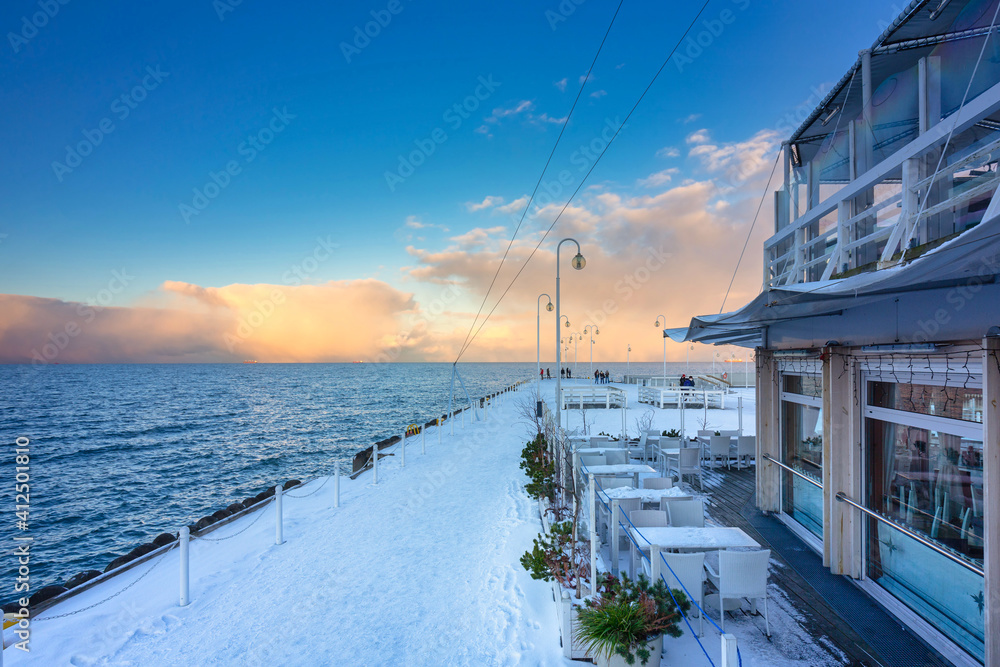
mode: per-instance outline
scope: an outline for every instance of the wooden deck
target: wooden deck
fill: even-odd
[[[804,627],[815,637],[824,636],[849,658],[849,665],[894,667],[898,665],[926,667],[947,667],[949,663],[902,627],[899,623],[846,578],[824,570],[816,555],[775,518],[763,515],[754,505],[755,481],[753,468],[741,470],[720,468],[718,472],[705,470],[705,492],[709,499],[708,515],[721,523],[743,529],[764,547],[771,549],[773,558],[786,567],[772,568],[770,581],[781,588],[804,619]],[[836,600],[828,600],[815,586],[827,591],[837,590]],[[850,608],[853,622],[849,622],[840,612]]]

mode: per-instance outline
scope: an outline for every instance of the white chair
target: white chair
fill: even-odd
[[[725,436],[732,438],[738,437],[742,434],[740,430],[736,429],[737,430],[719,430],[720,435]]]
[[[590,447],[596,448],[608,446],[610,439],[606,436],[591,436],[589,440]]]
[[[682,482],[685,474],[698,475],[699,479],[699,488],[703,489],[703,485],[701,459],[701,447],[689,447],[680,449],[677,465],[671,469],[677,470],[678,476],[678,480]]]
[[[668,477],[649,477],[651,478],[646,478],[641,481],[642,488],[647,489],[669,489],[673,488],[673,479]]]
[[[667,456],[666,450],[678,450],[683,446],[681,437],[672,437],[670,438],[661,438],[657,453],[657,459],[663,474],[666,474],[668,465]],[[668,456],[677,456],[673,454]]]
[[[755,459],[756,453],[756,445],[755,436],[739,436],[737,444],[737,466],[741,469],[745,457],[747,467],[751,466],[750,459]]]
[[[729,468],[729,461],[731,441],[730,436],[722,435],[712,435],[710,439],[709,454],[713,469],[716,467],[716,459],[720,459],[725,462],[727,469]]]
[[[766,635],[770,637],[767,603],[767,585],[770,550],[758,551],[719,551],[719,570],[717,574],[706,562],[705,567],[708,579],[718,590],[722,632],[725,633],[725,601],[747,598],[754,601],[763,597]]]
[[[700,498],[688,499],[672,499],[668,497],[662,497],[660,504],[660,510],[666,510],[670,527],[705,527],[705,520],[704,500]]]
[[[629,443],[626,444],[626,449],[630,454],[630,455],[634,453],[637,458],[643,456],[645,452],[648,435],[648,431],[643,431],[637,444]]]
[[[697,604],[700,609],[704,608],[705,552],[681,553],[659,552],[664,561],[654,562],[651,576],[655,584],[657,569],[662,576],[670,589],[683,588],[690,599]],[[699,611],[699,636],[704,636],[703,624],[705,616]]]
[[[605,450],[604,457],[607,465],[624,465],[629,464],[628,452],[624,450]]]
[[[645,527],[668,527],[667,513],[659,510],[640,510],[630,511],[628,515],[631,526],[641,530]],[[629,576],[634,578],[637,571],[638,562],[642,560],[642,553],[649,553],[649,544],[645,543],[641,537],[635,535],[635,541],[629,539],[630,547]],[[638,541],[639,547],[635,546]]]
[[[621,550],[621,540],[628,542],[628,538],[624,533],[629,524],[626,519],[631,511],[641,510],[641,499],[637,498],[625,498],[617,501],[619,512],[619,516],[615,519],[621,524],[618,528],[619,533],[619,542],[618,549]],[[610,518],[605,513],[605,526],[609,528],[612,526],[607,522]],[[609,502],[609,507],[613,504]]]
[[[605,455],[589,454],[587,455],[579,455],[579,464],[588,468],[595,466],[600,466],[607,465]]]
[[[647,431],[647,440],[643,451],[644,461],[648,461],[653,459],[658,451],[661,435],[661,431],[653,429]]]
[[[716,433],[712,430],[706,430],[702,429],[697,431],[697,439],[704,451],[708,452],[707,451],[711,437]]]

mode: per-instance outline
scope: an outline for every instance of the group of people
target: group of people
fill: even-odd
[[[595,371],[594,374],[595,384],[605,384],[610,383],[610,375],[609,371]]]
[[[595,380],[595,384],[606,384],[610,383],[610,371],[595,371],[594,376]],[[564,379],[568,379],[572,377],[571,369],[569,367],[560,369],[560,377]],[[549,368],[540,369],[540,379],[551,379],[551,374]]]
[[[679,387],[689,387],[693,388],[695,385],[694,378],[682,374],[679,381]]]

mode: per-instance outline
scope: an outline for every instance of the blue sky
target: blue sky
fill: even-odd
[[[575,93],[617,4],[612,2],[515,2],[485,6],[424,1],[311,3],[197,2],[168,7],[143,3],[48,2],[59,10],[36,32],[23,26],[47,4],[20,0],[5,4],[0,19],[5,34],[0,65],[6,120],[0,129],[0,292],[83,302],[108,284],[110,270],[125,268],[135,276],[119,297],[123,304],[141,300],[168,280],[215,288],[236,283],[281,283],[283,274],[314,249],[317,237],[332,237],[340,249],[309,278],[315,282],[372,278],[419,293],[421,288],[399,271],[414,262],[407,243],[440,251],[456,233],[510,222],[466,205],[494,195],[509,202],[529,192],[557,134]],[[699,162],[685,153],[686,137],[704,128],[717,143],[744,141],[763,129],[791,127],[784,119],[825,83],[829,87],[899,11],[891,3],[850,0],[838,4],[712,0],[695,30],[710,44],[691,62],[667,68],[590,180],[625,196],[641,191],[638,180],[665,169],[675,169],[673,182],[698,177]],[[626,1],[559,149],[552,170],[573,168],[573,153],[630,108],[701,3]],[[447,136],[410,176],[390,190],[384,175],[439,127]],[[201,212],[185,219],[180,210],[232,160],[239,170]],[[499,83],[458,126],[446,111],[475,93],[482,79]],[[271,124],[277,109],[281,131],[248,163],[245,140]],[[343,48],[374,16],[392,17],[367,44],[345,57]],[[101,140],[70,172],[52,163],[67,164],[67,148],[89,139]],[[424,224],[415,241],[406,219]]]

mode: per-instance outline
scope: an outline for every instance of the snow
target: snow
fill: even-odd
[[[7,665],[263,665],[508,665],[567,666],[578,664],[563,658],[551,584],[532,580],[518,562],[541,528],[536,504],[525,495],[518,458],[532,426],[518,422],[517,400],[534,401],[531,384],[490,412],[488,422],[445,428],[441,445],[435,428],[427,430],[427,454],[422,456],[419,437],[410,439],[403,469],[398,445],[381,461],[377,486],[368,471],[354,480],[341,477],[341,507],[334,508],[334,483],[321,479],[289,491],[284,498],[284,544],[274,545],[274,503],[209,535],[220,542],[196,540],[191,543],[191,604],[178,607],[178,553],[176,549],[57,605],[31,622],[30,654],[8,647],[4,656]],[[843,664],[803,631],[792,607],[774,585],[770,613],[773,641],[763,637],[763,617],[737,614],[725,627],[739,639],[744,667]],[[693,635],[685,629],[683,638],[666,640],[663,664],[708,665]],[[588,431],[621,427],[621,410],[586,410]],[[629,421],[651,409],[654,429],[676,428],[676,411],[641,407],[628,409]],[[718,633],[706,623],[704,645],[717,666],[721,651]],[[735,428],[734,410],[710,410],[713,428]],[[579,409],[570,413],[571,427],[582,427]],[[47,621],[43,619],[78,610],[83,612]]]
[[[669,489],[636,489],[629,487],[616,487],[608,489],[603,492],[606,497],[615,499],[634,498],[640,498],[645,502],[657,502],[663,497],[686,498],[692,497],[691,493],[679,487],[673,487]]]
[[[745,547],[759,547],[760,545],[739,528],[727,527],[643,527],[637,530],[647,542],[667,548],[702,549],[711,549]],[[636,529],[630,528],[634,533]]]

